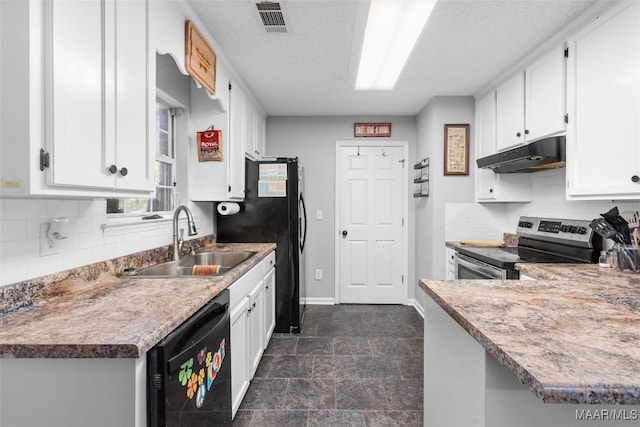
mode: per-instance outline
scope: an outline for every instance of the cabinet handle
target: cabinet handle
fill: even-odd
[[[112,164],[112,165],[109,166],[108,170],[111,174],[115,174],[117,171],[117,166]]]
[[[640,181],[640,177],[638,175],[634,175],[631,177],[631,181],[635,183],[636,183]]]
[[[521,132],[517,132],[516,136],[519,137],[521,137]]]
[[[489,191],[491,193],[493,193],[493,188],[490,188]]]
[[[266,285],[265,289],[268,290],[269,289],[269,285]]]
[[[252,306],[254,309],[256,307],[256,303],[254,302]]]
[[[124,167],[120,169],[120,173],[123,177],[127,175],[128,173],[128,171],[126,167]]]
[[[250,306],[248,309],[248,310],[249,315],[252,311],[252,309]]]
[[[527,135],[529,134],[529,130],[527,129],[526,128],[524,132],[526,136]]]

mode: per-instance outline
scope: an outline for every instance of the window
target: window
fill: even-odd
[[[107,214],[138,214],[150,212],[168,212],[174,209],[174,197],[175,169],[176,168],[172,109],[158,100],[156,104],[156,146],[155,179],[156,186],[154,199],[124,198],[107,198]]]

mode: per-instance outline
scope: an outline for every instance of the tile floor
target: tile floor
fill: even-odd
[[[232,425],[235,426],[285,427],[326,426],[423,426],[423,320],[413,307],[394,305],[349,305],[319,306],[306,306],[300,335],[274,334]]]

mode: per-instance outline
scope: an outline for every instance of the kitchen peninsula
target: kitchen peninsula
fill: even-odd
[[[500,280],[420,281],[420,286],[428,295],[425,311],[425,418],[430,426],[562,426],[585,425],[589,419],[600,425],[622,425],[626,422],[637,422],[640,416],[640,334],[640,307],[640,276],[618,272],[612,269],[600,270],[594,265],[570,265],[522,264],[517,267],[527,275],[543,279],[530,281]]]

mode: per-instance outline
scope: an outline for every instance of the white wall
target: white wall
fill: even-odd
[[[474,176],[444,176],[444,124],[470,124],[470,159],[475,158],[474,128],[475,102],[473,97],[436,97],[431,100],[417,116],[417,137],[416,156],[418,160],[428,156],[430,160],[430,168],[429,197],[425,198],[415,199],[416,231],[416,244],[415,248],[416,266],[416,278],[444,279],[445,253],[445,240],[446,206],[450,203],[471,203],[474,199]],[[417,293],[419,304],[424,308],[424,293]]]
[[[102,225],[107,223],[105,199],[58,199],[30,198],[26,199],[0,199],[0,285],[4,285],[149,249],[172,243],[172,223],[169,217],[165,222],[146,223],[102,229]],[[178,169],[177,189],[179,194],[178,204],[186,204],[193,211],[199,237],[214,233],[213,216],[213,203],[192,203],[188,201],[187,174],[186,170],[189,139],[188,113],[178,119],[176,150]],[[183,107],[188,108],[190,97],[189,78],[179,75],[174,63],[158,57],[158,87],[178,101],[186,103]],[[40,256],[40,227],[56,217],[67,217],[71,220],[70,233],[68,239],[56,241],[57,255]]]
[[[392,137],[388,140],[409,142],[409,167],[414,163],[415,131],[415,117],[304,117],[268,117],[267,122],[267,154],[300,158],[305,167],[305,198],[309,217],[308,222],[306,265],[306,295],[309,300],[326,301],[332,300],[335,296],[335,254],[334,241],[337,231],[335,221],[335,159],[336,141],[354,140],[354,122],[392,122]],[[413,254],[414,240],[412,199],[410,199],[408,224],[409,230],[409,284],[415,284]],[[313,278],[315,269],[323,269],[323,280],[318,281]],[[317,209],[323,212],[323,220],[319,221],[315,219]],[[413,298],[415,290],[410,285],[409,298]],[[413,183],[407,187],[410,194],[413,190]]]

